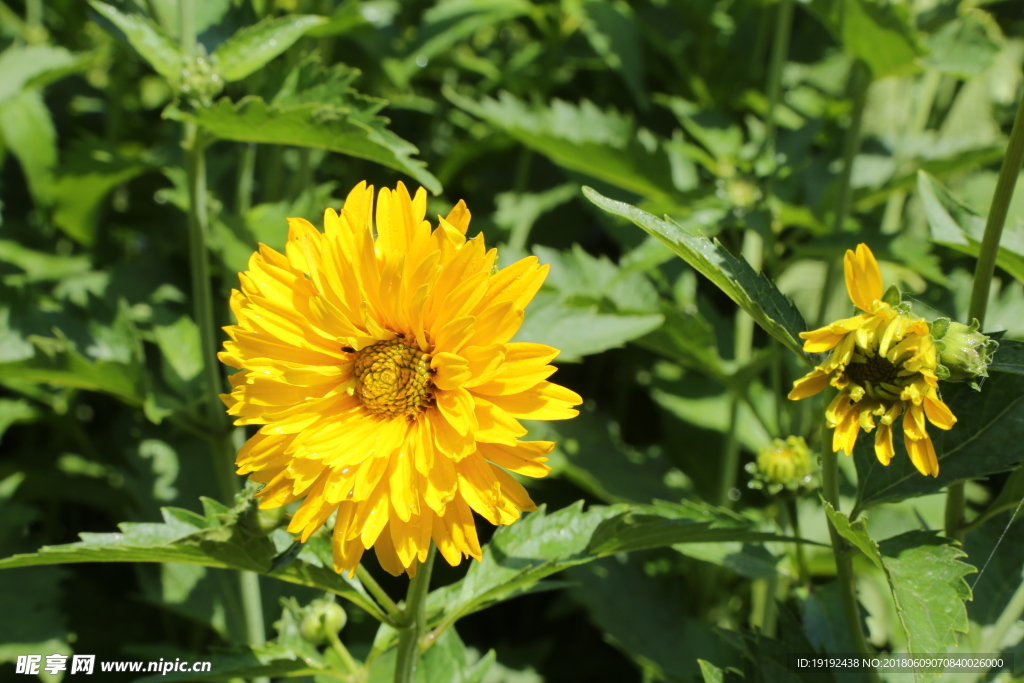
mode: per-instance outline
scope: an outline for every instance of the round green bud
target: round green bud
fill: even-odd
[[[931,324],[931,330],[939,352],[939,362],[944,370],[938,374],[947,374],[948,381],[963,381],[972,382],[978,377],[987,377],[987,366],[992,362],[992,355],[999,344],[979,331],[979,324],[976,319],[970,326],[944,318],[940,318]]]
[[[215,61],[204,53],[196,56],[181,69],[178,87],[179,91],[185,98],[207,106],[211,104],[214,97],[220,93],[224,86],[224,82],[217,71]]]
[[[316,599],[305,608],[304,615],[300,624],[300,631],[304,639],[315,645],[320,645],[327,641],[330,635],[338,633],[347,624],[347,616],[343,608],[332,598]]]
[[[757,458],[757,475],[774,493],[782,488],[795,489],[811,482],[813,468],[810,452],[803,438],[798,436],[789,436],[785,441],[777,438],[773,440],[772,444],[761,449]]]

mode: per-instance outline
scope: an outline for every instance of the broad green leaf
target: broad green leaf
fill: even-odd
[[[621,270],[606,257],[596,258],[586,253],[578,244],[570,252],[562,252],[539,246],[534,249],[535,255],[551,268],[543,288],[529,308],[523,325],[515,340],[541,342],[560,348],[560,361],[570,361],[618,346],[649,333],[659,327],[663,320],[659,310],[658,292],[643,273]]]
[[[971,525],[980,524],[997,515],[1008,510],[1017,510],[1024,498],[1024,465],[1012,472],[995,499],[991,501],[977,519],[972,521]]]
[[[845,52],[853,58],[863,60],[870,68],[875,79],[910,73],[915,69],[915,60],[926,53],[903,5],[892,3],[881,3],[870,0],[813,0],[808,7],[840,44]]]
[[[993,359],[987,369],[991,372],[996,372],[1020,374],[1024,374],[1024,342],[1013,340],[1000,340],[998,348],[994,355]]]
[[[137,14],[126,14],[112,6],[96,0],[90,0],[90,5],[122,32],[133,47],[152,67],[159,74],[172,84],[177,84],[180,79],[184,59],[177,44],[149,19]]]
[[[987,24],[994,24],[994,20],[982,11],[975,9],[956,18],[944,25],[939,31],[928,37],[927,42],[930,53],[922,62],[943,72],[962,78],[967,78],[980,75],[989,68],[1000,49],[1000,45],[991,38]]]
[[[0,104],[16,96],[28,85],[37,84],[42,80],[49,80],[55,75],[69,72],[77,63],[75,56],[67,50],[58,46],[36,45],[13,46],[0,53]]]
[[[878,543],[868,535],[866,521],[862,518],[851,523],[847,516],[826,503],[826,512],[839,534],[863,552],[868,559],[885,573],[900,620],[907,637],[908,651],[913,654],[942,653],[956,644],[956,633],[965,633],[969,626],[965,601],[971,599],[971,590],[963,577],[977,570],[960,560],[967,555],[958,548],[947,544],[948,540],[930,531],[910,531]],[[922,680],[922,674],[915,673],[915,680]]]
[[[314,15],[287,15],[275,18],[268,17],[256,24],[242,28],[217,48],[213,54],[217,73],[227,82],[237,81],[253,73],[289,48],[309,30],[328,21],[325,17]]]
[[[14,241],[0,240],[0,262],[11,264],[24,271],[24,282],[32,282],[61,280],[70,276],[84,273],[90,271],[90,262],[87,256],[70,256],[56,255],[27,248]]]
[[[613,110],[603,110],[585,99],[578,106],[558,99],[552,100],[549,107],[530,106],[506,92],[501,93],[498,99],[485,98],[477,102],[448,88],[443,91],[446,97],[459,107],[483,120],[561,166],[649,198],[667,198],[679,193],[672,181],[672,171],[668,155],[649,132],[640,133],[632,119]]]
[[[203,365],[202,360],[199,328],[189,316],[181,316],[178,320],[168,325],[158,325],[153,328],[154,335],[163,355],[180,378],[186,382],[195,378],[201,372]]]
[[[49,111],[39,91],[27,90],[0,105],[0,132],[7,147],[19,161],[34,200],[37,204],[46,205],[51,202],[54,179],[54,168],[57,162],[57,134]]]
[[[65,162],[63,171],[53,185],[52,195],[54,206],[53,220],[66,234],[80,244],[91,246],[95,242],[103,200],[116,188],[149,170],[150,166],[130,161],[118,160],[102,162],[90,157],[86,162],[78,164],[70,169]]]
[[[604,197],[592,189],[584,187],[586,197],[604,210],[627,219],[661,240],[695,269],[709,279],[742,308],[765,330],[806,361],[798,335],[806,326],[801,315],[789,299],[780,293],[774,283],[762,273],[756,273],[744,259],[734,257],[718,242],[687,231],[684,227],[668,218],[664,220],[631,205]]]
[[[142,383],[141,368],[135,363],[102,360],[92,361],[74,349],[64,340],[34,338],[34,342],[41,348],[32,359],[0,364],[0,375],[6,380],[17,380],[108,393],[132,405],[140,405],[144,398]]]
[[[1015,469],[1024,457],[1015,445],[1024,439],[1024,376],[996,371],[984,382],[979,393],[965,384],[945,384],[942,397],[958,420],[950,431],[942,431],[928,424],[928,431],[934,444],[939,465],[939,477],[923,477],[914,467],[907,456],[901,426],[894,433],[895,456],[888,467],[881,465],[876,458],[873,447],[874,435],[861,435],[854,454],[858,478],[858,509],[866,509],[878,504],[938,492],[954,482],[978,478]]]
[[[993,625],[1002,614],[1024,578],[1024,545],[1020,541],[1024,532],[1024,520],[1018,511],[1015,517],[1012,512],[1024,496],[1024,479],[1019,475],[1022,470],[1014,474],[1017,480],[1012,486],[1013,476],[1004,489],[1015,488],[1014,494],[1016,498],[1012,507],[1007,506],[1004,510],[1011,510],[992,518],[979,528],[966,535],[963,546],[972,562],[985,567],[972,586],[974,598],[967,608],[972,622],[982,625]]]
[[[686,501],[680,504],[659,502],[651,506],[640,506],[605,520],[595,529],[587,549],[598,556],[692,543],[795,541],[796,539],[768,532],[757,531],[753,522],[726,510]]]
[[[921,171],[918,175],[918,189],[931,230],[931,240],[973,256],[978,256],[986,220],[955,197],[933,177]],[[1019,281],[1024,282],[1024,225],[1007,225],[1004,229],[996,259],[997,265],[1005,270]]]
[[[416,147],[400,138],[385,127],[387,119],[374,115],[381,103],[368,106],[364,98],[353,97],[349,107],[311,103],[282,106],[269,105],[258,97],[251,96],[243,98],[237,105],[226,98],[191,115],[180,111],[170,114],[175,118],[194,121],[215,137],[228,140],[318,148],[369,160],[407,174],[435,194],[441,192],[440,182],[426,170],[424,163],[411,158],[418,152]]]
[[[331,560],[330,542],[318,537],[311,538],[295,561],[275,571],[271,571],[274,558],[292,542],[290,535],[283,533],[273,540],[259,530],[255,518],[255,506],[245,491],[240,495],[240,505],[233,510],[207,498],[203,499],[205,516],[178,508],[162,508],[163,523],[121,523],[121,533],[81,533],[82,542],[41,548],[37,553],[17,555],[0,560],[0,569],[33,566],[90,562],[173,562],[263,573],[280,580],[326,591],[351,601],[382,621],[387,619],[367,595],[358,581],[335,573]]]
[[[646,673],[645,679],[676,682],[691,681],[700,673],[697,657],[709,657],[725,665],[738,663],[735,653],[706,625],[694,616],[691,606],[693,598],[679,577],[671,575],[647,575],[642,559],[631,557],[625,558],[606,558],[585,566],[573,567],[567,573],[574,584],[571,596],[586,607],[592,620],[626,656],[634,660]]]
[[[816,651],[804,633],[799,622],[786,604],[779,604],[778,611],[777,640],[756,632],[718,631],[720,636],[739,650],[742,658],[741,666],[742,676],[731,670],[725,671],[725,682],[744,681],[748,683],[774,683],[781,680],[790,683],[832,683],[849,679],[841,675],[841,670],[807,668],[793,669],[791,658],[794,654],[813,655]],[[852,678],[856,682],[862,679]]]
[[[601,522],[629,509],[624,505],[593,506],[584,512],[582,501],[547,515],[543,507],[511,525],[499,528],[483,550],[483,562],[471,563],[464,579],[430,593],[427,610],[433,616],[432,621],[440,621],[443,613],[445,622],[449,623],[498,602],[529,592],[542,579],[567,567],[588,562],[596,558],[588,549],[592,534]]]

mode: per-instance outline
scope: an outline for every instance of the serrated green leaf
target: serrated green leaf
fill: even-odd
[[[448,87],[443,92],[455,105],[505,132],[539,154],[546,156],[558,165],[649,198],[665,198],[678,193],[672,182],[672,171],[668,155],[652,137],[647,140],[650,144],[643,144],[632,119],[613,110],[602,110],[586,99],[577,106],[555,98],[548,107],[530,106],[504,91],[497,99],[485,98],[478,102],[463,96]]]
[[[969,626],[965,601],[971,599],[971,590],[963,577],[978,570],[960,560],[967,555],[958,548],[947,544],[948,540],[930,531],[910,531],[878,543],[869,536],[865,520],[861,518],[851,523],[848,517],[825,502],[826,513],[840,535],[863,552],[868,559],[885,573],[907,641],[908,651],[913,654],[939,653],[956,644],[956,633],[965,633]],[[922,680],[923,673],[915,673],[915,680]]]
[[[921,171],[918,175],[918,190],[931,230],[931,240],[973,256],[978,256],[986,220],[957,198],[931,175]],[[1024,225],[1006,225],[1001,240],[995,263],[1019,281],[1024,282]]]
[[[439,621],[443,612],[446,621],[450,622],[484,608],[489,605],[527,592],[544,578],[567,567],[588,562],[597,557],[587,550],[593,532],[603,520],[627,510],[627,506],[592,506],[584,512],[582,501],[547,515],[543,507],[512,525],[499,528],[484,549],[482,562],[471,564],[465,577],[455,583],[430,593],[427,609],[432,621]]]
[[[125,161],[100,162],[93,159],[89,165],[80,165],[68,174],[66,168],[53,184],[52,197],[54,204],[53,222],[79,244],[90,246],[95,242],[102,202],[113,190],[150,169],[147,165]]]
[[[857,444],[854,455],[858,477],[858,509],[867,509],[880,503],[939,492],[953,482],[977,478],[1014,469],[1024,457],[1015,445],[1024,440],[1024,376],[999,372],[993,374],[982,384],[980,393],[965,384],[946,384],[942,394],[944,400],[958,420],[951,430],[945,432],[929,425],[929,432],[935,448],[939,465],[939,477],[923,477],[914,467],[907,456],[901,426],[894,433],[895,456],[888,467],[881,465],[875,456],[872,435],[862,435]]]
[[[641,506],[605,520],[595,529],[587,550],[599,556],[691,543],[753,542],[760,543],[768,541],[809,542],[772,533],[757,531],[752,522],[726,510],[684,501],[678,505],[661,502],[651,506]]]
[[[905,7],[891,3],[881,3],[870,0],[814,0],[807,6],[852,58],[863,60],[870,68],[875,79],[910,73],[914,70],[916,59],[926,53],[916,31],[911,24]]]
[[[139,54],[151,65],[153,69],[173,85],[179,81],[184,60],[177,44],[154,23],[141,15],[124,13],[112,6],[96,0],[90,0],[90,5],[119,29]]]
[[[607,198],[585,186],[584,193],[594,204],[610,213],[627,219],[661,240],[695,269],[709,279],[750,315],[766,331],[807,362],[799,336],[806,326],[800,313],[789,299],[780,293],[777,287],[762,273],[756,273],[745,260],[733,256],[720,243],[689,232],[682,226],[668,218],[660,219],[649,213],[628,204]]]
[[[218,47],[213,54],[217,73],[227,82],[237,81],[253,73],[289,48],[309,30],[327,22],[327,18],[316,15],[288,15],[281,17],[268,17],[256,24],[242,28]]]
[[[57,162],[57,134],[49,111],[39,91],[26,90],[0,105],[0,132],[8,149],[12,152],[19,162],[34,200],[37,204],[48,205],[52,198],[55,166]]]
[[[382,621],[388,620],[367,595],[358,581],[336,574],[331,563],[329,543],[318,537],[311,538],[295,561],[276,571],[270,572],[273,560],[280,550],[270,538],[258,530],[252,518],[254,502],[245,498],[235,511],[209,499],[203,499],[206,516],[178,508],[162,508],[163,523],[121,523],[121,533],[81,533],[82,542],[41,548],[37,553],[16,555],[0,560],[0,569],[33,566],[90,562],[173,562],[263,573],[280,580],[326,591],[351,601]]]
[[[193,114],[169,112],[174,118],[194,121],[215,137],[228,140],[309,147],[329,150],[372,161],[407,174],[435,194],[442,192],[440,182],[425,169],[425,164],[412,158],[418,151],[416,147],[400,138],[385,127],[388,120],[368,112],[331,105],[312,103],[284,106],[267,105],[260,97],[250,96],[244,98],[236,105],[226,98]]]
[[[52,75],[66,72],[76,65],[77,59],[71,52],[59,46],[39,45],[30,45],[26,46],[13,46],[0,53],[0,104],[16,96],[29,84],[38,83],[40,79],[50,79]]]

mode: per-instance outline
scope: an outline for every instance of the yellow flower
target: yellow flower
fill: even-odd
[[[518,440],[528,432],[518,421],[572,418],[581,399],[576,393],[548,381],[557,349],[539,344],[510,342],[549,269],[532,256],[495,271],[496,250],[486,251],[483,237],[465,238],[471,215],[462,201],[433,229],[425,219],[426,195],[422,188],[412,198],[400,182],[396,190],[382,189],[373,206],[373,188],[361,183],[350,192],[340,216],[328,208],[323,234],[303,219],[289,219],[289,236],[284,255],[261,244],[230,300],[238,324],[225,328],[231,338],[219,356],[223,363],[241,370],[230,377],[233,392],[222,397],[238,425],[261,425],[237,455],[238,472],[266,486],[257,494],[262,509],[278,507],[304,498],[287,529],[305,541],[334,514],[334,570],[354,572],[364,551],[373,546],[384,570],[414,576],[418,562],[425,561],[432,540],[449,563],[456,566],[464,556],[482,558],[472,510],[493,524],[510,524],[536,505],[510,472],[532,477],[545,476],[552,442]]]
[[[902,414],[905,446],[913,464],[922,474],[938,476],[939,468],[934,446],[926,430],[926,419],[940,429],[949,430],[957,420],[940,398],[937,389],[938,353],[927,322],[900,306],[895,307],[883,301],[881,272],[873,255],[865,244],[860,244],[855,251],[847,250],[844,263],[847,291],[860,314],[799,335],[805,340],[804,350],[809,353],[831,352],[823,364],[795,383],[788,398],[798,400],[817,394],[830,384],[840,390],[826,410],[826,422],[834,429],[832,450],[851,454],[860,429],[870,432],[876,428],[875,417],[880,418],[875,441],[875,454],[882,465],[888,465],[894,455],[892,425]]]

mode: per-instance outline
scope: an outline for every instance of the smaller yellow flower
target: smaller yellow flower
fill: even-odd
[[[757,479],[767,486],[770,492],[776,493],[783,488],[794,490],[810,483],[813,467],[810,452],[804,439],[799,436],[789,436],[785,441],[776,437],[771,444],[760,449],[757,457],[756,468],[751,468],[756,474]]]
[[[957,420],[938,394],[938,352],[927,323],[903,306],[893,306],[884,301],[881,272],[871,250],[861,243],[855,251],[847,250],[844,262],[846,286],[851,299],[861,313],[800,335],[805,341],[804,350],[809,353],[831,352],[824,363],[796,382],[788,398],[798,400],[817,394],[830,384],[840,390],[825,412],[827,424],[834,429],[833,450],[851,454],[860,430],[873,431],[879,418],[875,442],[875,455],[883,465],[888,465],[894,455],[892,425],[902,414],[905,446],[913,464],[924,475],[938,476],[939,467],[934,447],[926,429],[926,420],[941,429],[949,430]]]

